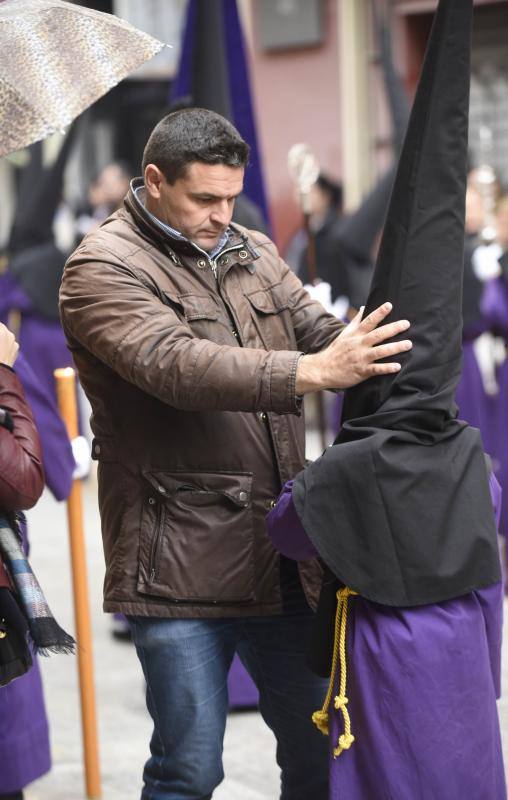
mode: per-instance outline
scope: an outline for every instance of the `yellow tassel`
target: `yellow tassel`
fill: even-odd
[[[354,735],[350,734],[344,734],[339,737],[338,747],[334,748],[333,752],[334,758],[336,758],[341,755],[344,750],[348,750],[351,746],[355,740]]]
[[[322,733],[325,735],[329,735],[329,717],[328,713],[322,710],[318,710],[312,714],[312,721],[320,731]]]
[[[352,590],[346,587],[337,591],[337,607],[335,621],[334,642],[332,664],[328,691],[321,710],[314,712],[312,719],[314,723],[323,734],[329,735],[329,719],[328,710],[331,702],[338,664],[340,658],[340,672],[339,693],[334,699],[334,707],[341,712],[344,720],[344,733],[339,737],[338,746],[332,751],[335,759],[345,750],[349,750],[355,739],[351,732],[351,723],[349,713],[347,709],[348,699],[346,695],[347,668],[346,651],[346,637],[348,606],[348,598],[358,594]]]

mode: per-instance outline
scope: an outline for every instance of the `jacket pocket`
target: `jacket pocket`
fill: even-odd
[[[189,292],[185,293],[172,293],[165,291],[163,293],[164,302],[171,307],[188,323],[198,320],[217,320],[219,315],[218,307],[213,297]]]
[[[214,299],[208,295],[199,295],[191,293],[180,293],[178,296],[179,301],[183,308],[186,321],[190,322],[203,319],[212,320],[217,320],[219,315],[218,307]]]
[[[254,597],[253,528],[251,494],[253,473],[216,473],[150,470],[143,473],[149,491],[144,504],[141,524],[138,591],[178,602],[207,603],[219,604],[250,602]]]
[[[231,345],[236,343],[232,336],[230,323],[220,309],[216,301],[212,296],[192,293],[182,293],[175,295],[164,292],[165,302],[173,308],[179,317],[190,329],[196,338],[207,339],[221,345]]]
[[[296,341],[290,313],[291,301],[286,295],[280,282],[246,294],[251,308],[251,314],[261,341],[267,349],[296,349]]]

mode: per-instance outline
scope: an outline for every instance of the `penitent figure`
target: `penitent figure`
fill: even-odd
[[[502,595],[499,555],[493,505],[499,505],[498,484],[489,476],[479,431],[457,419],[454,393],[461,371],[461,305],[472,1],[440,0],[400,163],[367,309],[374,307],[378,296],[388,293],[394,300],[394,314],[411,316],[413,347],[396,376],[376,378],[346,392],[342,429],[334,444],[286,488],[268,519],[273,542],[283,554],[304,560],[318,553],[326,566],[317,618],[313,655],[315,669],[330,676],[329,693],[313,720],[330,738],[330,798],[353,800],[504,800],[506,793],[496,699],[499,689]]]

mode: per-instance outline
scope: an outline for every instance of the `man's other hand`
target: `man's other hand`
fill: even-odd
[[[392,357],[408,351],[412,348],[412,342],[408,340],[386,343],[409,328],[410,324],[406,319],[377,327],[392,310],[392,303],[385,303],[363,320],[363,307],[350,323],[326,349],[313,355],[305,355],[299,360],[296,377],[296,394],[301,395],[323,389],[346,389],[376,375],[391,374],[398,372],[402,366],[397,362],[377,363],[380,359]]]

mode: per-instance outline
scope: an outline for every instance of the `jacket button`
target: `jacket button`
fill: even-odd
[[[247,501],[248,497],[248,494],[244,491],[240,491],[238,497],[241,502],[243,502]]]
[[[277,501],[275,500],[271,500],[269,503],[269,508],[272,509],[277,505]]]
[[[205,259],[199,259],[197,262],[198,267],[201,269],[205,268],[207,265],[207,263]]]
[[[101,446],[98,444],[97,443],[94,447],[94,453],[98,455],[101,453]]]
[[[232,333],[235,338],[238,339],[238,332],[234,329],[232,329]]]
[[[259,419],[264,422],[266,422],[268,418],[266,413],[264,412],[259,412]]]
[[[148,501],[148,502],[150,505],[154,505],[156,501],[155,500],[153,497],[150,497]]]
[[[248,252],[245,250],[240,250],[238,254],[239,258],[243,260],[247,258],[248,258]]]
[[[229,262],[229,257],[225,256],[221,258],[219,262],[220,266],[224,266],[228,264]]]

